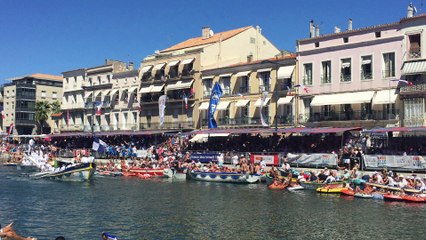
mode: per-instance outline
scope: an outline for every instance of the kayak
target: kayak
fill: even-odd
[[[372,198],[374,197],[370,194],[360,193],[356,193],[355,192],[354,197],[361,198]]]
[[[317,191],[319,193],[341,193],[341,191],[346,189],[348,188],[336,188],[320,187],[322,188],[317,188],[316,192]]]
[[[426,198],[424,197],[415,196],[409,195],[403,195],[401,196],[404,201],[408,202],[425,203],[426,203]]]
[[[348,189],[344,189],[340,191],[342,192],[341,193],[348,196],[354,196],[354,194],[355,194],[353,190]]]
[[[400,196],[392,194],[386,194],[384,195],[383,196],[385,201],[403,201],[403,198]]]

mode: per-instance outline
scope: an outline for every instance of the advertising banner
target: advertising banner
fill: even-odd
[[[367,168],[398,168],[402,169],[413,170],[426,169],[426,162],[424,157],[420,156],[408,156],[388,155],[365,155],[364,158],[365,167]]]
[[[278,155],[276,154],[265,155],[255,154],[251,154],[250,157],[250,162],[253,163],[258,163],[262,161],[263,160],[265,161],[266,165],[278,165]]]
[[[314,165],[333,166],[337,166],[337,162],[338,158],[337,154],[324,154],[320,153],[316,154],[294,154],[288,153],[287,156],[287,160],[291,163],[299,164],[304,165]]]
[[[202,163],[216,162],[219,154],[217,153],[191,153],[190,158],[190,160],[197,161],[197,160],[201,162]]]

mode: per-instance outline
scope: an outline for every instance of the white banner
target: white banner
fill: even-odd
[[[276,165],[278,164],[277,160],[277,156],[275,155],[264,155],[252,154],[251,157],[253,163],[260,163],[262,160],[265,161],[266,165]]]
[[[159,111],[160,125],[161,127],[164,123],[164,118],[166,105],[166,101],[167,97],[166,95],[163,95],[159,97]]]
[[[337,154],[327,154],[329,153],[321,154],[322,153],[314,154],[294,154],[288,153],[287,156],[287,160],[292,163],[308,165],[318,165],[335,166],[337,165],[337,161],[338,157]]]
[[[263,114],[263,108],[266,103],[267,95],[268,97],[268,91],[267,93],[266,91],[262,93],[261,98],[260,113],[260,117],[262,126],[263,126],[267,127],[268,125],[269,124],[265,122]]]
[[[408,156],[388,155],[364,155],[364,162],[366,167],[377,168],[382,168],[389,167],[393,168],[410,169],[426,169],[426,162],[424,157],[420,156]]]

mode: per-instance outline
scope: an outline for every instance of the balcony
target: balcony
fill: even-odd
[[[278,125],[279,124],[284,124],[288,125],[289,124],[293,124],[294,122],[294,116],[292,115],[284,115],[282,116],[277,116]]]
[[[248,86],[240,86],[239,89],[239,93],[243,94],[248,93],[250,93],[250,87]]]
[[[299,116],[300,122],[310,122],[333,121],[342,121],[363,120],[397,120],[399,117],[399,112],[392,113],[388,114],[387,112],[383,111],[373,111],[369,112],[361,111],[349,111],[345,112],[315,112],[308,115],[303,115]]]
[[[204,91],[203,92],[203,96],[206,97],[210,97],[211,95],[211,93],[212,89],[210,88]]]
[[[184,69],[183,68],[182,73],[181,75],[182,79],[186,79],[194,77],[193,76],[195,71],[192,69]]]
[[[408,55],[409,59],[417,59],[422,57],[421,53],[421,49],[419,48],[412,48],[411,50],[410,48]]]
[[[410,95],[417,94],[424,95],[426,92],[426,83],[424,82],[420,83],[415,83],[415,84],[411,86],[407,85],[402,86],[400,89],[400,94],[403,95]]]
[[[262,124],[260,118],[261,117],[251,117],[253,118],[247,117],[244,117],[240,118],[222,118],[216,119],[217,124],[220,126],[228,126],[226,127],[235,126],[251,126],[249,125],[256,126],[261,126]],[[208,125],[208,119],[202,119],[201,121],[202,127],[207,127]],[[264,119],[267,124],[271,124],[271,118],[269,117],[265,117]]]
[[[259,86],[259,93],[266,92],[264,91],[269,92],[271,90],[270,87],[269,83],[268,85],[263,85]]]
[[[162,126],[161,127],[159,122],[152,122],[140,123],[139,128],[141,129],[139,130],[154,129],[192,129],[194,126],[193,121],[178,121],[174,122],[164,122]]]
[[[61,131],[67,132],[82,131],[84,130],[84,125],[80,124],[71,124],[68,126],[65,124],[60,127]]]

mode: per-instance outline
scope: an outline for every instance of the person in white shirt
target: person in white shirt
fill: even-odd
[[[408,183],[404,177],[405,176],[401,175],[399,176],[400,180],[398,184],[398,187],[403,188],[405,188],[408,184]]]
[[[217,158],[218,163],[219,167],[223,167],[224,161],[224,157],[223,153],[222,153],[218,155]]]
[[[261,170],[264,171],[266,167],[266,163],[263,158],[260,163]]]

